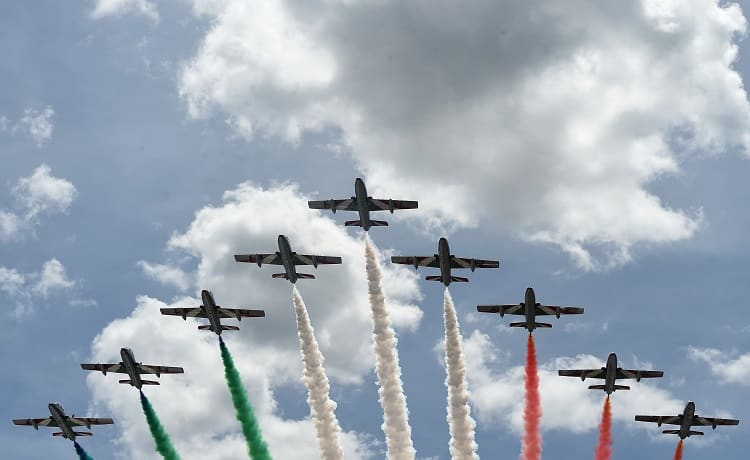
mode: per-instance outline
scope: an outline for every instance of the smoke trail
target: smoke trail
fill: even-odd
[[[219,337],[221,355],[225,371],[225,376],[236,412],[236,418],[240,423],[247,443],[248,451],[250,458],[254,460],[272,460],[266,444],[263,438],[257,421],[238,372],[235,366],[231,355],[222,338]]]
[[[153,407],[148,399],[141,390],[140,397],[143,411],[146,417],[149,428],[155,443],[157,452],[166,460],[179,460],[180,458],[159,419]]]
[[[387,458],[393,460],[412,460],[415,456],[415,451],[411,438],[411,430],[408,420],[408,411],[402,384],[397,348],[397,340],[389,318],[382,287],[382,275],[375,251],[371,246],[369,236],[365,241],[365,249],[369,296],[374,332],[373,336],[376,361],[376,371],[379,384],[379,398],[384,415],[384,422],[382,427],[385,434],[387,447]]]
[[[329,382],[323,367],[323,358],[320,352],[309,318],[306,307],[296,287],[293,290],[293,298],[300,342],[304,373],[303,380],[308,390],[308,402],[316,429],[322,460],[342,460],[343,454],[339,440],[339,434],[341,430],[334,412],[336,405],[329,397]]]
[[[466,372],[462,348],[462,338],[459,328],[458,321],[452,299],[446,287],[444,294],[445,351],[445,359],[447,376],[446,383],[448,390],[448,419],[451,437],[450,444],[451,455],[453,460],[475,459],[479,458],[476,452],[477,446],[475,442],[475,423],[470,414],[470,407],[468,403],[469,395],[466,388],[465,376]]]
[[[539,379],[537,369],[537,365],[534,340],[533,335],[529,333],[527,345],[527,360],[525,372],[525,394],[526,398],[524,412],[524,418],[525,430],[521,455],[521,460],[540,460],[542,452],[540,430],[541,408],[539,390]]]
[[[74,441],[74,445],[76,452],[78,455],[80,460],[93,460],[93,456],[92,458],[78,443]]]
[[[680,460],[682,459],[683,445],[683,441],[681,438],[676,448],[676,450],[674,456],[674,460]]]
[[[612,435],[611,434],[611,408],[609,394],[606,398],[602,414],[602,420],[599,428],[600,432],[599,441],[595,453],[595,460],[610,460],[611,456]]]

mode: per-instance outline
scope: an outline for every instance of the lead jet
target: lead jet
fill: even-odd
[[[739,420],[705,417],[695,415],[695,403],[689,400],[682,414],[678,414],[673,416],[658,416],[638,415],[634,416],[636,421],[657,423],[657,426],[664,424],[681,426],[678,430],[664,430],[663,434],[673,434],[678,435],[680,439],[684,439],[693,435],[705,435],[700,431],[695,431],[691,430],[691,426],[710,426],[715,430],[717,426],[735,426],[739,424]]]
[[[244,317],[264,317],[266,313],[262,310],[240,309],[227,308],[217,305],[211,292],[207,290],[202,290],[201,295],[203,303],[201,306],[193,308],[161,308],[160,311],[162,315],[168,315],[181,316],[185,321],[187,317],[196,317],[207,318],[210,324],[197,326],[199,330],[213,331],[220,336],[223,330],[239,330],[239,327],[226,325],[221,324],[221,318],[235,318],[240,321]]]
[[[638,383],[643,378],[659,378],[663,377],[663,371],[657,371],[639,370],[623,369],[618,366],[617,357],[615,353],[610,353],[605,366],[598,369],[570,370],[558,370],[558,376],[579,377],[583,381],[588,378],[605,379],[604,385],[592,385],[587,388],[597,390],[604,390],[609,395],[618,390],[630,390],[629,386],[615,384],[617,379],[635,379]]]
[[[294,285],[298,279],[314,279],[315,275],[300,273],[296,271],[296,265],[311,265],[316,268],[321,264],[342,264],[341,257],[299,254],[292,251],[287,237],[283,235],[279,235],[278,240],[278,246],[279,250],[274,253],[242,254],[234,255],[235,262],[255,263],[260,267],[264,264],[282,265],[285,269],[285,273],[277,273],[272,275],[272,278],[283,278],[288,280]]]
[[[419,206],[417,201],[410,201],[387,199],[375,199],[368,195],[364,182],[361,178],[356,178],[355,183],[355,195],[347,199],[334,199],[319,201],[308,201],[309,208],[314,209],[329,209],[335,214],[337,210],[356,211],[359,213],[359,220],[346,221],[344,226],[361,226],[366,232],[373,226],[389,226],[388,222],[370,219],[370,212],[375,211],[390,211],[391,215],[397,209],[415,209]]]
[[[438,281],[443,283],[447,287],[453,282],[469,282],[468,278],[452,276],[452,269],[469,269],[473,272],[477,268],[499,268],[499,261],[495,260],[473,259],[456,257],[450,253],[450,249],[446,238],[440,238],[438,245],[438,252],[432,256],[391,256],[392,263],[411,265],[416,269],[420,266],[432,267],[440,269],[440,275],[425,276],[427,281]]]
[[[112,418],[87,418],[75,417],[75,415],[67,416],[62,406],[58,403],[51,403],[47,406],[50,412],[50,417],[34,419],[13,419],[14,425],[31,426],[38,430],[40,426],[61,428],[61,431],[52,433],[53,436],[61,436],[72,441],[78,436],[93,436],[91,432],[74,431],[76,427],[86,426],[89,430],[92,425],[102,425],[114,423]]]
[[[184,373],[183,367],[175,367],[151,365],[145,365],[135,360],[132,350],[123,347],[120,352],[122,360],[120,363],[112,364],[81,364],[82,369],[86,370],[99,371],[105,376],[108,372],[117,373],[123,373],[128,374],[129,379],[123,380],[119,380],[119,384],[130,384],[141,391],[143,385],[159,385],[160,383],[156,381],[144,380],[141,378],[141,374],[155,374],[158,378],[162,374]]]
[[[498,313],[502,318],[505,314],[518,315],[525,315],[525,321],[521,322],[514,322],[510,323],[510,327],[521,327],[525,328],[531,333],[537,328],[551,328],[552,324],[546,323],[536,322],[536,316],[545,315],[555,315],[558,319],[561,315],[580,314],[584,314],[584,308],[580,307],[566,307],[550,305],[543,305],[537,302],[533,288],[529,287],[525,293],[525,301],[518,304],[490,305],[477,305],[477,311],[487,313]]]

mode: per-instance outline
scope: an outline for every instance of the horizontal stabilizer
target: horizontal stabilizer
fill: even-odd
[[[467,282],[469,281],[468,278],[455,276],[451,276],[451,281],[454,282]]]
[[[353,220],[351,221],[346,221],[344,225],[347,226],[362,226],[362,224],[361,220]]]
[[[315,279],[315,276],[311,274],[299,273],[297,273],[298,280],[299,279]]]
[[[704,435],[704,433],[699,431],[692,431],[692,429],[689,433],[691,434],[689,435]]]
[[[209,324],[205,325],[202,325],[198,326],[197,330],[203,330],[210,331],[212,330],[212,326]]]
[[[160,385],[160,383],[156,381],[144,380],[141,381],[143,385]]]
[[[127,379],[123,380],[119,380],[119,383],[122,384],[132,384],[132,381]]]
[[[371,226],[387,226],[389,225],[388,222],[384,221],[376,220],[371,220],[370,222]]]
[[[431,276],[426,276],[425,280],[432,281],[442,281],[442,277],[438,275],[429,275]]]
[[[622,385],[614,385],[614,389],[617,390],[630,390],[630,386]]]
[[[535,322],[535,326],[538,328],[552,328],[552,324],[548,323]]]
[[[75,432],[73,433],[77,436],[93,436],[93,433],[89,432]],[[61,432],[56,432],[52,433],[52,436],[65,436],[64,432],[60,431]]]
[[[664,429],[663,434],[679,434],[680,432],[680,430],[665,430]]]
[[[285,273],[275,273],[277,274],[272,274],[272,278],[281,278],[288,279],[288,275]]]
[[[236,331],[240,330],[240,328],[236,326],[225,325],[221,325],[221,329],[224,330],[231,330]]]
[[[509,327],[520,327],[525,328],[526,326],[526,322],[513,322],[511,323],[510,323]]]
[[[590,385],[588,388],[588,389],[593,390],[605,390],[605,385]]]

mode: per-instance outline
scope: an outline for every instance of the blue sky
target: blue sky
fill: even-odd
[[[234,264],[231,253],[271,251],[280,232],[302,251],[344,256],[344,266],[318,268],[316,282],[299,282],[326,360],[349,458],[383,458],[382,416],[374,378],[360,231],[341,227],[344,217],[307,211],[304,200],[349,197],[355,176],[364,177],[373,195],[420,201],[420,210],[387,217],[392,226],[372,229],[373,240],[385,254],[428,255],[435,252],[438,236],[447,235],[456,256],[500,258],[500,271],[475,271],[469,284],[451,286],[463,332],[480,457],[517,458],[520,448],[516,373],[525,355],[524,331],[507,329],[508,320],[472,314],[477,303],[519,303],[527,286],[534,286],[541,302],[587,307],[583,318],[562,319],[536,334],[539,360],[550,373],[558,364],[587,365],[615,350],[625,367],[646,366],[665,371],[665,378],[615,395],[614,456],[653,459],[670,457],[676,441],[632,421],[632,412],[671,411],[694,399],[699,414],[741,418],[742,424],[687,441],[686,459],[714,455],[735,459],[750,446],[746,432],[750,322],[742,315],[750,255],[745,244],[750,224],[746,210],[750,109],[742,84],[748,70],[742,6],[705,0],[649,2],[616,7],[581,1],[564,9],[543,2],[407,5],[391,2],[287,2],[193,1],[102,0],[70,5],[50,1],[4,4],[0,17],[0,147],[4,165],[0,183],[0,296],[6,304],[2,335],[4,446],[10,459],[73,458],[74,450],[46,432],[11,426],[10,418],[45,416],[48,402],[60,401],[70,413],[115,417],[117,424],[81,441],[95,458],[156,458],[135,391],[101,375],[84,375],[78,363],[117,358],[120,346],[130,346],[142,361],[186,367],[185,376],[167,376],[148,393],[184,458],[244,458],[213,338],[176,319],[154,316],[159,305],[189,305],[203,288],[212,289],[221,303],[265,309],[268,316],[227,337],[276,458],[315,458],[316,447],[301,374],[289,285],[269,279],[272,269]],[[441,286],[386,264],[386,290],[397,328],[404,385],[418,458],[449,459],[443,367],[438,347],[443,336]],[[582,382],[543,376],[544,458],[563,460],[592,454],[603,395],[585,392]]]

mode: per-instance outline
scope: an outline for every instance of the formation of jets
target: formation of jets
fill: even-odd
[[[349,198],[307,202],[310,209],[331,210],[334,214],[339,210],[359,212],[359,219],[345,222],[345,226],[361,226],[365,232],[374,226],[388,226],[388,222],[370,219],[370,213],[376,211],[391,211],[418,208],[417,201],[378,199],[368,196],[364,181],[358,177],[355,181],[355,195]],[[235,262],[276,265],[283,266],[284,272],[272,274],[272,278],[286,279],[293,284],[300,279],[315,279],[314,275],[297,272],[296,267],[302,265],[313,266],[342,263],[341,257],[298,253],[293,251],[287,236],[278,235],[278,251],[270,253],[234,254]],[[439,238],[437,254],[429,256],[392,256],[392,263],[440,269],[440,274],[426,276],[426,281],[439,281],[447,287],[453,282],[469,282],[468,278],[452,275],[452,269],[500,268],[497,260],[458,257],[451,254],[447,238]],[[478,305],[477,312],[498,314],[502,319],[506,314],[523,316],[525,321],[509,323],[510,327],[524,328],[531,334],[538,328],[551,328],[553,324],[535,321],[537,316],[581,315],[585,308],[540,304],[536,299],[534,289],[530,287],[525,292],[524,301],[516,304]],[[217,305],[211,291],[201,290],[202,305],[188,308],[161,308],[161,314],[172,316],[206,318],[210,323],[198,326],[199,330],[211,331],[220,336],[226,330],[237,331],[240,327],[222,324],[222,319],[236,319],[240,321],[245,317],[265,317],[264,310],[230,308]],[[596,369],[558,370],[559,376],[604,380],[603,384],[590,385],[588,389],[603,390],[608,396],[618,390],[630,390],[629,386],[617,384],[617,380],[629,379],[658,378],[663,377],[662,371],[619,368],[616,353],[611,353],[603,367]],[[140,390],[145,385],[159,385],[158,381],[144,380],[140,375],[147,374],[155,375],[185,373],[181,367],[142,364],[136,361],[133,352],[128,348],[121,348],[120,353],[122,362],[81,364],[83,370],[127,374],[129,379],[118,380],[120,384],[128,384]],[[34,419],[14,419],[13,424],[31,426],[38,430],[39,426],[60,428],[52,434],[75,442],[76,436],[92,436],[91,432],[74,430],[86,426],[113,424],[112,418],[84,418],[66,415],[60,403],[49,403],[50,417]],[[738,425],[739,420],[696,416],[694,402],[689,401],[682,414],[661,416],[635,415],[636,421],[679,426],[679,429],[663,430],[664,434],[674,434],[684,439],[692,435],[703,435],[703,432],[691,430],[692,426],[712,426]]]

